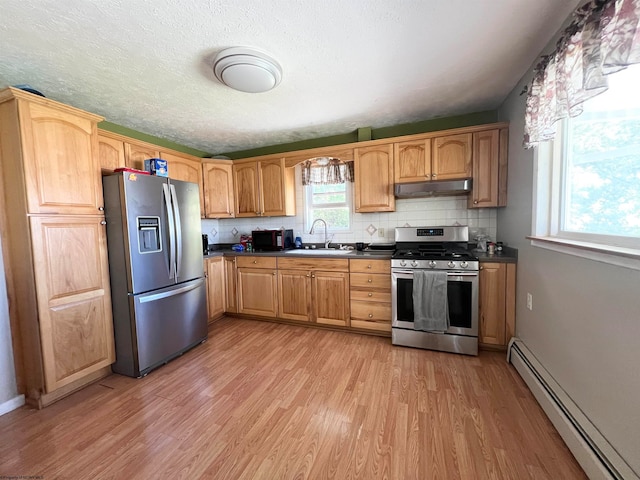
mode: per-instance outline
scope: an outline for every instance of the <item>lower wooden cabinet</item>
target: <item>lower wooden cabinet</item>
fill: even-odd
[[[391,287],[390,260],[350,259],[350,294],[351,316],[351,327],[376,331],[391,332]]]
[[[205,267],[207,282],[207,299],[208,317],[210,321],[215,319],[223,315],[225,310],[225,282],[226,278],[225,273],[225,264],[223,256],[209,258],[205,260]]]
[[[238,313],[237,288],[237,256],[224,256],[224,263],[225,287],[225,294],[224,311],[228,313]]]
[[[237,257],[238,313],[269,317],[276,317],[278,313],[277,282],[276,257],[250,256]]]
[[[48,394],[110,366],[115,360],[114,342],[105,229],[103,216],[32,216],[30,220],[38,314],[38,326],[44,378],[44,393]]]
[[[479,343],[489,345],[502,347],[507,345],[508,341],[515,335],[515,299],[516,263],[492,263],[484,262],[480,264],[479,285]]]
[[[315,258],[311,259],[297,258],[278,258],[278,281],[279,317],[285,319],[312,322],[329,325],[342,326],[349,326],[349,282],[348,259],[331,259]]]

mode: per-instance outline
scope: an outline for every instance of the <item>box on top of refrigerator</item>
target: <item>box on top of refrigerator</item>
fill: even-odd
[[[168,177],[168,167],[167,160],[156,158],[146,159],[144,162],[144,166],[146,171],[153,175],[164,177]]]

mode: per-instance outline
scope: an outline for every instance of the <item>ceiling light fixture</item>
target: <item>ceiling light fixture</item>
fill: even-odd
[[[282,69],[278,62],[267,54],[256,49],[248,47],[232,47],[222,51],[214,58],[213,70],[217,79],[225,85],[237,90],[250,93],[266,92],[276,87],[282,79]]]

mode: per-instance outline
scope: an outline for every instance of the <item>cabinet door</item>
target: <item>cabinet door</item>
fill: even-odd
[[[259,177],[260,207],[260,216],[282,216],[286,215],[285,206],[285,183],[284,185],[285,172],[284,159],[271,160],[258,162]]]
[[[426,181],[431,179],[431,139],[398,143],[394,144],[394,167],[395,183],[402,183],[422,181]]]
[[[270,317],[277,317],[277,284],[276,271],[269,269],[238,268],[237,282],[238,292],[239,313]]]
[[[355,185],[355,210],[360,213],[369,212],[395,211],[393,160],[393,144],[354,149]]]
[[[23,155],[27,190],[28,212],[33,214],[44,213],[73,214],[98,214],[103,205],[101,177],[98,159],[97,126],[95,121],[56,108],[19,100],[19,108],[23,146]]]
[[[232,167],[234,180],[235,217],[255,217],[260,215],[258,184],[258,177],[257,162],[239,164]]]
[[[226,257],[225,255],[224,260],[225,288],[225,307],[224,305],[225,312],[234,313],[238,313],[237,290],[237,280],[236,257]]]
[[[503,263],[482,263],[480,268],[479,285],[479,304],[480,322],[479,343],[498,345],[504,345],[506,340],[506,268],[507,264]]]
[[[350,313],[349,306],[349,273],[335,272],[316,271],[312,273],[312,299],[314,318],[317,323],[341,326],[348,326]]]
[[[46,392],[50,393],[59,388],[113,363],[115,359],[105,228],[102,224],[104,217],[77,216],[38,217],[34,216],[30,218],[34,260],[41,343]]]
[[[282,270],[278,269],[278,276],[279,317],[292,320],[305,321],[309,321],[311,312],[311,272],[307,270]]]
[[[472,173],[472,133],[437,137],[434,139],[434,143],[432,167],[432,180],[456,179],[471,177]]]
[[[204,202],[201,159],[194,157],[190,157],[177,155],[162,151],[160,151],[160,158],[167,160],[169,178],[194,183],[198,185],[199,191],[201,216],[204,216]]]
[[[207,276],[208,310],[209,319],[213,319],[221,316],[224,312],[225,288],[225,274],[223,257],[214,257],[206,260]]]
[[[203,173],[205,213],[205,218],[229,218],[234,216],[233,185],[232,167],[231,164],[221,164],[204,162],[203,165]]]
[[[124,146],[124,142],[104,136],[98,134],[98,140],[99,160],[100,166],[103,172],[109,173],[120,167],[126,167]]]
[[[473,133],[473,181],[472,192],[469,198],[469,206],[474,208],[487,207],[498,207],[499,144],[499,129]]]
[[[125,155],[127,166],[133,168],[140,170],[144,170],[144,160],[154,158],[160,158],[160,151],[156,146],[145,144],[139,144],[131,142],[125,142]]]

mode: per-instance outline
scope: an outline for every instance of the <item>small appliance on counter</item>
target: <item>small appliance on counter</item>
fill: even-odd
[[[294,238],[292,229],[279,229],[277,230],[255,230],[251,233],[253,249],[256,251],[279,251],[294,248]]]

